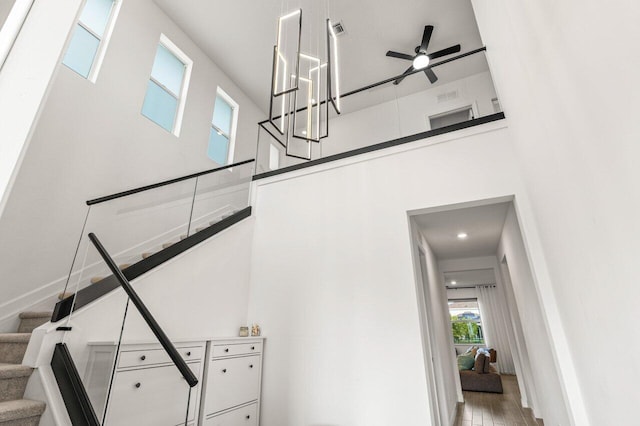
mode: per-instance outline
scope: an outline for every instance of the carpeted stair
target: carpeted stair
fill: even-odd
[[[20,314],[20,323],[17,333],[0,333],[0,426],[37,426],[46,407],[45,402],[23,399],[26,385],[34,369],[21,365],[32,331],[37,327],[47,322],[51,316],[51,312],[25,312]]]

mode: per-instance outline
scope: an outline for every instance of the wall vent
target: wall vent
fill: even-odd
[[[444,93],[438,95],[437,97],[437,101],[438,103],[450,101],[458,98],[459,95],[457,89],[453,91]]]
[[[337,23],[333,24],[333,28],[336,35],[337,36],[338,36],[346,34],[346,30],[344,25],[342,21],[338,21]]]

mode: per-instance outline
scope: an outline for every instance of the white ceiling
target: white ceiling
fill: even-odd
[[[324,15],[327,7],[332,21],[342,21],[348,33],[339,38],[341,85],[344,93],[400,74],[410,66],[410,61],[386,57],[386,50],[394,50],[410,54],[420,42],[424,26],[428,24],[435,26],[428,52],[432,52],[460,43],[464,53],[482,46],[470,0],[351,0],[347,1],[327,0],[230,0],[220,1],[202,0],[154,0],[202,49],[212,60],[242,88],[254,102],[264,110],[268,110],[273,47],[276,38],[277,20],[282,12],[303,8],[303,23],[315,22],[312,15]],[[385,89],[353,95],[359,99],[350,106],[351,111],[429,88],[430,84],[422,72],[405,79],[399,86],[388,85]],[[475,55],[434,69],[439,78],[438,85],[489,69],[483,55]]]
[[[436,256],[440,260],[495,255],[510,202],[431,213],[414,216],[415,221]],[[468,234],[468,238],[461,240],[456,237],[461,231]]]

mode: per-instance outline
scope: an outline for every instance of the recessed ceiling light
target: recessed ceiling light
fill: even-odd
[[[452,286],[453,285],[456,285],[457,283],[457,281],[451,281]]]
[[[457,238],[460,239],[466,239],[468,236],[468,234],[464,232],[461,232],[457,234]]]

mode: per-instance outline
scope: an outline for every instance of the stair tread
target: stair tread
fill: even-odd
[[[26,311],[28,312],[23,312],[19,314],[19,318],[22,319],[29,319],[50,318],[52,314],[52,312],[47,312],[41,311],[43,312],[33,311]]]
[[[26,366],[18,364],[0,363],[0,380],[21,377],[29,377],[33,370],[33,368]]]
[[[0,343],[28,343],[31,337],[31,333],[0,333]]]
[[[0,402],[0,422],[9,422],[7,421],[22,419],[42,415],[46,407],[45,403],[41,401],[36,401],[25,399],[21,399],[19,400],[13,400]]]

